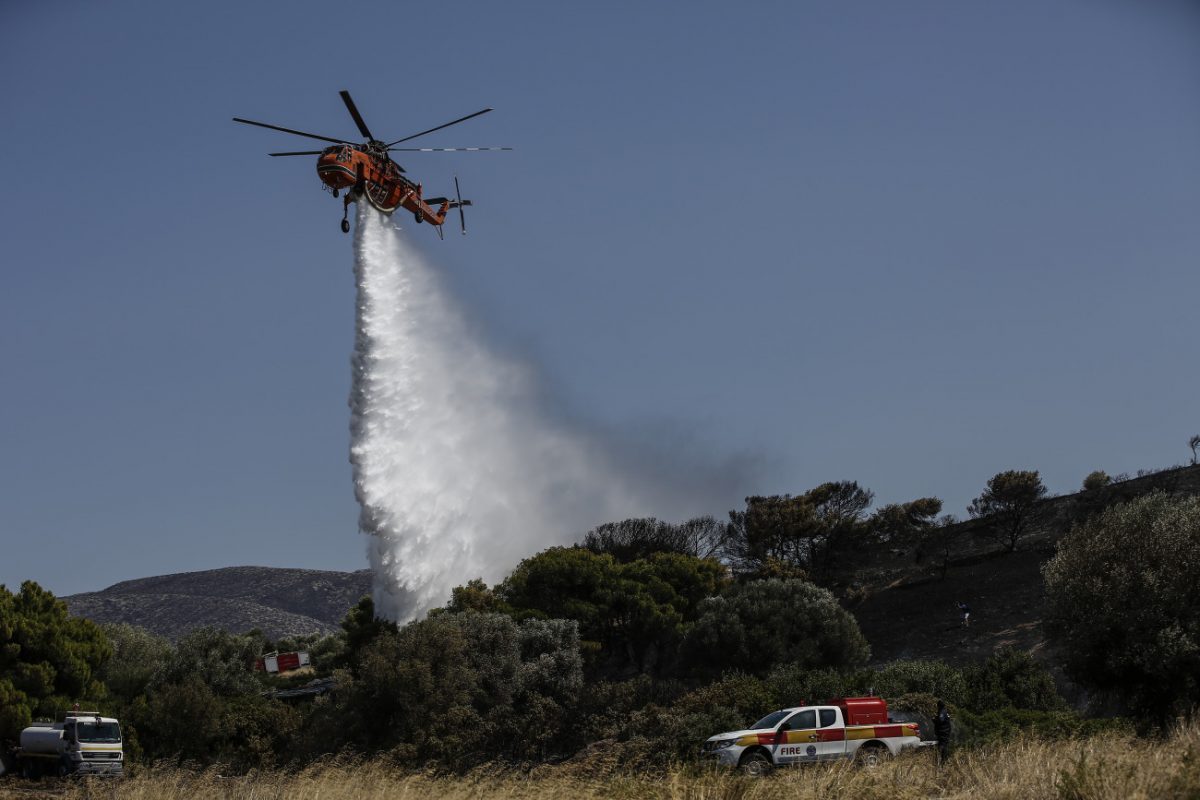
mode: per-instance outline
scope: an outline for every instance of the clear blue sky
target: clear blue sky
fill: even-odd
[[[473,207],[468,238],[412,230],[492,344],[533,363],[572,414],[610,426],[689,431],[707,452],[762,458],[757,493],[799,492],[827,479],[858,479],[886,503],[934,493],[956,514],[999,469],[1039,468],[1052,491],[1072,491],[1089,470],[1128,471],[1186,461],[1186,438],[1200,430],[1196,324],[1200,313],[1200,11],[1194,2],[1094,0],[803,2],[106,3],[11,0],[0,5],[0,127],[9,184],[0,201],[0,583],[33,578],[60,594],[92,590],[126,578],[244,563],[352,570],[366,566],[347,460],[349,363],[354,328],[350,241],[339,232],[340,204],[321,192],[309,159],[268,159],[269,150],[307,149],[310,141],[231,123],[236,115],[343,138],[356,137],[336,91],[348,87],[377,136],[398,138],[489,105],[498,111],[420,141],[427,146],[513,145],[514,153],[413,155],[402,163],[436,195],[459,173]],[[741,498],[728,496],[696,512],[734,508]]]

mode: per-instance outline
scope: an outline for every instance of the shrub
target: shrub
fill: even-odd
[[[853,667],[865,662],[869,655],[869,647],[854,618],[840,606],[829,591],[801,579],[768,579],[737,584],[721,596],[707,599],[699,604],[699,618],[685,639],[683,653],[694,674],[713,675],[729,669],[744,669],[761,676],[780,664],[792,664],[800,668]]]
[[[493,758],[535,759],[559,753],[569,706],[583,685],[576,623],[563,620],[529,620],[519,624],[507,615],[467,613],[435,615],[381,634],[361,651],[353,676],[339,672],[339,695],[333,706],[314,709],[319,729],[333,733],[332,749],[347,745],[364,752],[389,751],[395,760],[413,766],[432,761],[453,768],[466,768]],[[319,745],[312,737],[305,737],[308,749]]]
[[[780,708],[821,702],[826,699],[849,694],[849,680],[845,674],[833,669],[809,669],[796,664],[787,664],[776,667],[767,677],[765,683],[772,699],[771,706]]]
[[[1044,567],[1048,601],[1047,630],[1063,648],[1067,672],[1084,687],[1116,696],[1143,718],[1163,727],[1173,715],[1191,712],[1200,700],[1200,595],[1195,590],[1195,576],[1200,573],[1200,498],[1175,498],[1158,492],[1111,508],[1073,528],[1060,542],[1057,555]]]
[[[227,697],[256,692],[260,687],[259,681],[252,668],[254,660],[260,655],[260,644],[255,637],[230,633],[215,627],[202,627],[192,631],[180,640],[175,650],[155,674],[151,687],[155,688],[170,684],[183,684],[194,679],[201,681],[217,695]]]
[[[970,694],[968,706],[977,711],[1012,708],[1046,711],[1064,710],[1067,705],[1058,693],[1052,677],[1044,667],[1033,659],[1029,653],[1009,647],[1003,648],[992,655],[982,665],[969,667],[963,672]]]
[[[716,681],[681,697],[669,707],[652,705],[633,715],[629,727],[622,733],[621,738],[636,741],[639,745],[626,754],[627,760],[663,762],[693,758],[703,741],[716,733],[743,729],[777,706],[766,684],[756,677],[740,673],[730,673]]]
[[[856,690],[862,693],[873,688],[875,693],[887,698],[893,698],[915,693],[929,694],[952,705],[963,705],[969,702],[970,694],[965,679],[961,670],[939,661],[917,660],[900,660],[885,665],[875,672],[861,671],[855,675]]]

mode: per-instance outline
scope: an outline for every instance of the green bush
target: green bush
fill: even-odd
[[[554,547],[526,559],[495,589],[495,598],[517,618],[571,619],[578,622],[580,634],[586,643],[595,643],[587,652],[598,657],[588,660],[593,674],[612,677],[643,671],[666,676],[673,672],[685,628],[696,618],[698,606],[705,598],[717,593],[725,583],[724,570],[717,561],[675,553],[656,552],[624,564],[611,555],[582,548]],[[468,585],[457,592],[451,608],[490,601],[480,585]]]
[[[1200,572],[1200,497],[1176,498],[1159,492],[1113,507],[1075,527],[1060,541],[1057,554],[1044,568],[1047,592],[1047,630],[1063,649],[1067,673],[1089,690],[1116,695],[1141,718],[1165,726],[1176,714],[1189,714],[1200,702],[1200,593],[1196,593],[1196,577]]]
[[[966,681],[961,670],[939,661],[921,660],[901,660],[886,664],[872,675],[861,671],[854,676],[859,693],[868,688],[874,688],[875,693],[886,698],[892,698],[915,693],[929,694],[952,705],[961,705],[969,702],[970,696]],[[863,681],[873,681],[868,686],[863,686]]]
[[[734,584],[723,596],[708,598],[699,604],[699,619],[688,632],[683,647],[684,659],[696,676],[712,676],[737,668],[763,677],[778,665],[791,664],[803,669],[856,667],[869,658],[869,647],[852,615],[841,607],[829,591],[803,579],[767,579]]]
[[[253,669],[253,663],[260,655],[261,643],[253,636],[233,634],[215,627],[202,627],[192,631],[180,640],[175,650],[156,673],[150,685],[152,689],[171,684],[179,685],[194,680],[201,681],[218,696],[228,697],[260,691],[261,685]]]
[[[968,706],[977,711],[983,711],[1013,708],[1047,711],[1065,710],[1067,704],[1060,696],[1050,673],[1027,652],[1010,648],[1003,648],[990,656],[982,665],[965,668],[964,675],[969,691]]]
[[[113,655],[99,671],[98,676],[108,687],[109,692],[127,703],[145,692],[157,675],[165,669],[173,654],[173,649],[169,641],[142,628],[125,624],[106,624],[101,626],[113,650]]]
[[[770,705],[776,708],[782,708],[821,702],[826,699],[847,694],[849,683],[847,675],[834,669],[809,669],[793,663],[776,667],[765,679],[765,684],[772,699]]]
[[[389,752],[396,761],[412,766],[435,762],[458,770],[492,759],[538,759],[561,753],[564,729],[570,725],[569,710],[583,685],[576,623],[565,620],[527,620],[520,624],[505,614],[442,613],[381,634],[363,649],[352,673],[338,672],[338,699],[314,708],[315,728],[334,737],[323,745],[334,750],[350,747],[361,752]],[[321,741],[305,735],[305,750],[321,747]]]
[[[731,673],[710,684],[684,695],[668,707],[651,705],[633,715],[629,725],[620,738],[638,741],[643,746],[632,748],[626,755],[627,759],[663,762],[678,759],[693,759],[704,740],[717,733],[743,729],[776,707],[774,698],[764,681],[754,676],[738,673]]]

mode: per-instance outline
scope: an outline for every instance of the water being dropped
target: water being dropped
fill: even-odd
[[[523,558],[553,544],[570,542],[589,527],[605,521],[655,513],[656,500],[643,475],[634,476],[618,465],[621,459],[594,437],[542,414],[534,374],[525,366],[495,355],[474,335],[437,276],[383,215],[360,203],[354,243],[357,290],[357,318],[351,397],[351,454],[361,530],[371,535],[369,546],[377,613],[401,623],[447,601],[451,588],[478,576],[495,583]]]

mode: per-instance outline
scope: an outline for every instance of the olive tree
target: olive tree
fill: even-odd
[[[169,641],[142,628],[122,623],[108,623],[101,626],[113,650],[112,658],[99,671],[98,676],[116,697],[129,702],[145,692],[160,670],[164,670],[175,652]]]
[[[1160,492],[1108,509],[1073,528],[1060,542],[1058,553],[1043,569],[1047,590],[1047,630],[1063,648],[1067,672],[1083,686],[1119,697],[1129,709],[1149,714],[1153,722],[1163,725],[1175,714],[1190,711],[1200,700],[1200,596],[1195,589],[1196,575],[1200,574],[1200,497],[1175,498]]]

